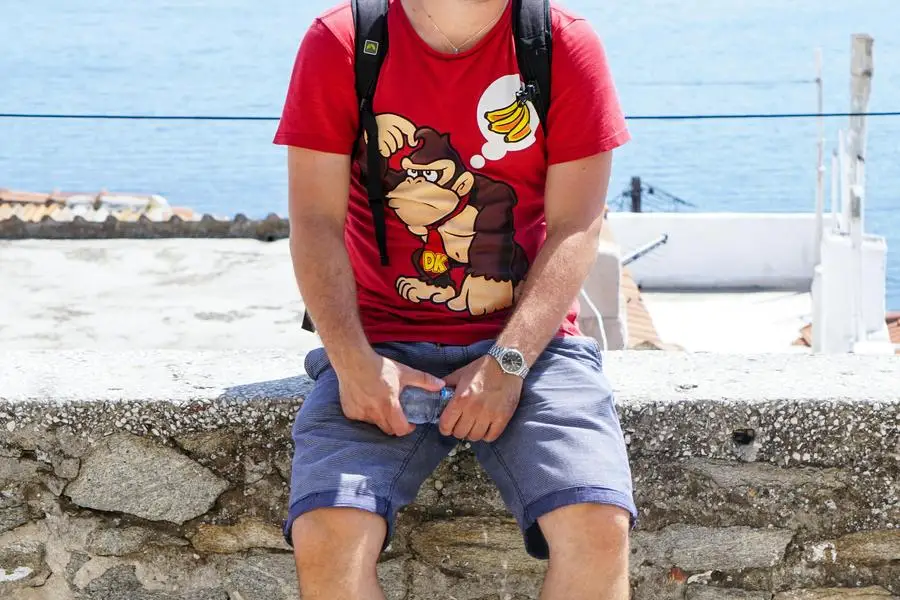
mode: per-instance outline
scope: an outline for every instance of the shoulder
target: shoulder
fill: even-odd
[[[343,1],[318,15],[310,27],[310,34],[322,38],[328,38],[330,42],[337,41],[348,55],[352,56],[355,42],[355,31],[351,6],[349,1]]]
[[[553,43],[554,53],[558,50],[565,51],[582,46],[586,42],[599,42],[599,36],[591,24],[586,18],[567,7],[562,6],[555,1],[551,1],[551,25],[553,36]]]
[[[574,11],[570,8],[562,5],[555,0],[551,0],[550,6],[551,10],[551,20],[553,29],[555,33],[576,21],[584,20],[583,16]]]

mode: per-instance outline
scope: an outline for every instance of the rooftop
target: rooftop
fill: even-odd
[[[46,240],[0,241],[0,278],[4,283],[4,293],[0,297],[0,348],[37,349],[190,349],[279,348],[300,353],[319,344],[318,337],[301,329],[304,305],[296,288],[287,239],[266,243],[252,239]],[[630,347],[663,347],[633,280],[625,274],[623,292],[629,319]]]
[[[166,199],[159,195],[147,194],[115,193],[103,191],[92,193],[62,192],[56,191],[45,193],[0,189],[0,222],[15,217],[25,222],[37,223],[47,218],[57,222],[72,222],[77,216],[92,222],[101,222],[111,217],[119,221],[134,222],[144,217],[152,221],[167,221],[175,216],[185,220],[192,220],[200,218],[191,209],[175,207],[171,207]]]
[[[812,301],[809,292],[784,290],[746,290],[666,291],[643,291],[642,295],[663,340],[677,343],[687,351],[704,352],[755,352],[762,353],[807,352],[808,350],[793,345],[797,332],[809,322],[812,309]]]

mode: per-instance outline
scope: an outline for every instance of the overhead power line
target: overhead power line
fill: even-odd
[[[691,81],[623,81],[622,86],[649,87],[713,87],[732,86],[747,87],[764,86],[787,85],[805,85],[817,83],[817,79],[784,79],[780,80],[709,80],[705,81],[701,80]]]
[[[243,121],[270,122],[279,121],[281,117],[267,116],[232,116],[210,115],[156,115],[128,114],[75,114],[53,113],[0,113],[0,118],[11,119],[50,119],[73,120],[141,120],[164,121],[208,121],[239,122]],[[785,119],[851,117],[895,117],[900,116],[900,111],[878,111],[862,113],[842,112],[817,113],[813,112],[797,113],[765,113],[707,114],[635,115],[625,116],[627,120],[643,121],[652,120],[668,121],[673,120],[728,120],[751,119]]]
[[[900,116],[900,111],[884,111],[880,112],[855,113],[851,112],[805,113],[757,113],[735,114],[697,114],[675,115],[649,115],[625,116],[629,120],[698,120],[753,119],[786,119],[850,117],[889,117]]]

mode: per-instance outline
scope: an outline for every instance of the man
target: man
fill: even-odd
[[[637,519],[626,449],[597,342],[580,334],[577,325],[577,295],[597,253],[613,150],[629,139],[601,42],[586,21],[553,6],[552,94],[546,132],[531,103],[522,102],[508,0],[391,0],[387,21],[390,45],[374,99],[382,173],[370,174],[354,84],[354,25],[350,6],[342,4],[314,21],[300,46],[275,143],[289,146],[291,249],[298,285],[324,345],[307,355],[306,370],[315,381],[292,429],[295,449],[286,537],[293,547],[303,599],[384,599],[376,578],[376,561],[391,537],[396,512],[412,501],[425,478],[460,440],[468,440],[521,527],[527,552],[550,561],[541,598],[548,600],[625,600],[628,596],[628,536]],[[398,400],[406,385],[438,392],[444,385],[455,388],[455,395],[436,425],[410,425]],[[387,263],[382,263],[365,185],[368,176],[381,176],[386,197]]]

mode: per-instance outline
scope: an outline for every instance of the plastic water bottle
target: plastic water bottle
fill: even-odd
[[[400,402],[407,419],[412,424],[417,424],[437,423],[444,409],[453,397],[454,389],[446,386],[441,390],[436,392],[430,391],[418,387],[408,386],[401,391]]]

